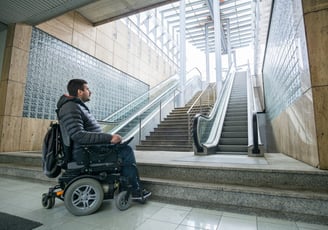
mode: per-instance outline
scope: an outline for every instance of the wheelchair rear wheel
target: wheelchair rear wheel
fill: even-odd
[[[65,206],[68,210],[70,212],[74,215],[78,216],[82,216],[91,214],[95,212],[99,209],[102,204],[104,198],[104,194],[103,189],[101,185],[97,180],[90,178],[84,178],[78,180],[74,182],[67,188],[64,196],[64,200]]]

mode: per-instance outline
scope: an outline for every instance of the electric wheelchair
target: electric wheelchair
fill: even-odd
[[[84,145],[83,148],[83,164],[77,164],[77,162],[69,162],[65,168],[64,171],[58,179],[58,184],[53,187],[50,187],[48,193],[42,194],[42,204],[44,208],[49,209],[53,208],[55,204],[55,199],[57,198],[63,201],[67,210],[74,215],[79,216],[89,215],[97,211],[102,204],[103,200],[114,198],[114,194],[116,195],[115,203],[117,208],[122,211],[128,209],[131,204],[131,193],[132,187],[129,182],[128,178],[121,176],[120,173],[122,165],[122,161],[118,156],[118,152],[121,147],[129,143],[132,138],[124,143],[114,145],[108,144]],[[139,201],[141,203],[145,203],[146,199],[142,197]]]

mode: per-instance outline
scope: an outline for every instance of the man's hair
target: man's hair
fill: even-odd
[[[78,89],[83,90],[84,90],[84,84],[88,84],[85,80],[81,79],[72,79],[68,82],[67,89],[70,96],[77,96]]]

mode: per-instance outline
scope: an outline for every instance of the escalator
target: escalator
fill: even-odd
[[[221,154],[247,154],[248,138],[247,99],[247,91],[246,72],[237,72],[235,76],[224,121],[220,139],[216,149],[216,153]]]
[[[236,72],[232,67],[228,73],[213,109],[209,116],[197,115],[194,120],[193,127],[194,150],[196,155],[219,154],[224,154],[229,155],[233,154],[242,155],[253,155],[258,156],[262,154],[259,150],[259,145],[261,145],[258,126],[257,125],[257,113],[254,109],[254,97],[252,91],[252,85],[250,80],[249,71],[244,70]],[[248,149],[252,149],[251,154]]]

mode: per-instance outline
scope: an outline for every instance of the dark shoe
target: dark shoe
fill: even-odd
[[[143,192],[143,198],[145,199],[151,196],[151,192],[144,189],[143,188],[142,194]]]
[[[144,189],[142,190],[137,189],[139,190],[134,190],[136,191],[132,192],[132,199],[135,200],[142,200],[148,198],[150,195],[151,197],[151,192],[150,192]]]

